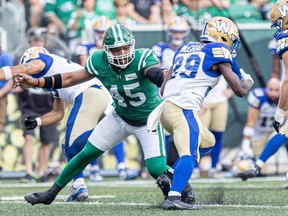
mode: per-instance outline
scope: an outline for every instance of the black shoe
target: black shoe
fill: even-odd
[[[48,205],[52,203],[56,197],[57,196],[55,196],[51,194],[50,195],[48,191],[44,191],[44,192],[33,193],[25,195],[24,198],[27,202],[33,204],[31,205],[40,204]]]
[[[50,181],[50,179],[46,176],[42,176],[38,178],[37,181],[39,183],[51,182]]]
[[[172,182],[173,176],[171,172],[165,171],[163,175],[159,176],[156,181],[156,183],[163,193],[164,199],[166,199],[170,190]],[[195,204],[196,200],[196,194],[192,187],[191,187],[189,183],[187,183],[181,194],[181,200],[186,203],[191,204]]]
[[[26,174],[22,179],[21,177],[20,182],[23,183],[35,183],[36,182],[36,178],[29,174]]]
[[[193,205],[196,203],[196,194],[195,192],[189,183],[187,183],[181,194],[181,200],[186,203]]]
[[[199,208],[200,207],[194,204],[189,204],[182,201],[181,200],[179,196],[178,198],[172,197],[167,197],[163,203],[161,207],[165,210],[198,210]]]
[[[165,200],[167,197],[171,187],[172,181],[168,176],[169,175],[164,174],[160,176],[156,179],[156,183],[161,190],[163,194]]]

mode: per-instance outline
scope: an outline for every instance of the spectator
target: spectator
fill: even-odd
[[[136,20],[135,20],[129,16],[129,10],[132,9],[128,7],[129,0],[115,0],[114,3],[114,5],[116,9],[116,16],[113,22],[116,23],[122,24],[127,26],[136,25]]]
[[[78,7],[75,0],[61,1],[63,0],[57,0],[53,1],[46,1],[45,7],[44,10],[44,15],[47,19],[49,27],[57,29],[57,31],[62,39],[67,40],[67,32],[68,34],[67,27],[66,27],[69,21],[71,15],[73,11],[75,11]]]
[[[161,24],[165,26],[167,26],[172,17],[176,16],[176,14],[174,10],[173,11],[174,5],[174,4],[172,0],[162,0],[160,4],[155,4],[151,6],[151,13],[149,17],[149,23],[152,24]]]
[[[93,25],[98,17],[99,16],[95,13],[96,5],[96,1],[94,0],[83,0],[80,8],[74,11],[71,15],[71,17],[67,25],[67,26],[69,30],[69,37],[71,38],[69,42],[70,52],[75,53],[77,45],[81,42],[81,39],[87,41],[91,43],[93,40]]]
[[[129,14],[133,19],[137,20],[138,23],[147,24],[152,23],[150,24],[155,24],[156,21],[152,18],[149,17],[152,15],[152,11],[155,15],[155,12],[159,11],[161,1],[157,0],[130,0],[130,2],[128,6],[129,8],[130,13]],[[156,8],[154,7],[155,5],[156,7]]]
[[[110,19],[114,19],[116,14],[116,12],[114,4],[114,0],[96,0],[96,6],[97,4],[96,10],[96,14],[99,16],[106,16],[110,18]]]

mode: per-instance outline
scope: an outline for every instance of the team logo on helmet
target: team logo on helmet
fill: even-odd
[[[205,23],[202,31],[202,35],[200,36],[200,40],[204,42],[219,42],[225,44],[231,48],[233,53],[233,54],[237,55],[238,49],[240,43],[239,32],[237,27],[236,24],[229,19],[224,17],[215,17],[208,19]]]

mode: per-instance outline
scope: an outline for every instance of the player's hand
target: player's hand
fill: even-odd
[[[31,76],[24,74],[18,73],[13,76],[14,88],[20,86],[24,88],[32,88],[37,86],[35,86],[36,82],[35,84],[35,79]]]
[[[273,125],[273,127],[276,131],[278,134],[280,131],[281,126],[280,123],[278,121],[274,120]]]
[[[250,139],[243,139],[241,145],[241,150],[243,153],[243,158],[247,159],[248,158],[254,158],[254,153],[252,148]]]
[[[244,81],[250,80],[252,82],[252,86],[254,84],[254,80],[252,78],[250,74],[245,73],[245,72],[241,67],[240,71],[242,78],[243,82]]]
[[[278,107],[275,114],[274,119],[275,121],[273,122],[273,126],[277,133],[279,133],[282,125],[283,125],[285,117],[285,111],[281,109]]]
[[[38,124],[35,117],[29,116],[27,117],[26,117],[24,121],[25,127],[27,130],[31,130],[37,127]]]

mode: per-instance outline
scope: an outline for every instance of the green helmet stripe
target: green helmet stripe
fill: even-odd
[[[148,51],[150,50],[146,49],[145,49],[143,53],[141,55],[140,60],[138,64],[138,70],[140,70],[142,64]]]
[[[97,76],[98,73],[96,69],[94,67],[92,63],[92,56],[94,55],[90,55],[87,60],[87,64],[88,72],[91,74],[96,74]]]

